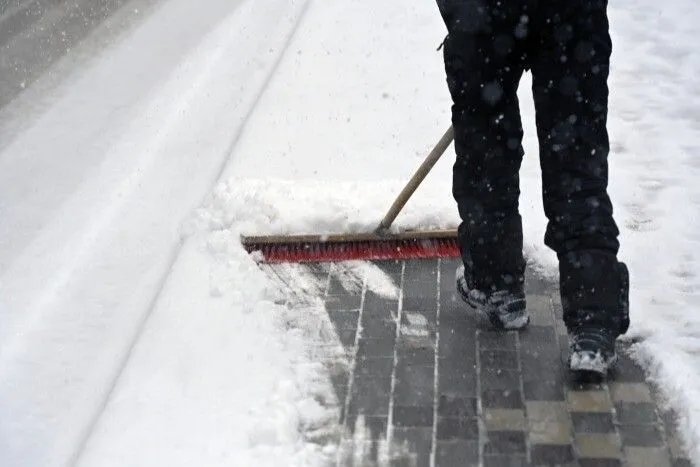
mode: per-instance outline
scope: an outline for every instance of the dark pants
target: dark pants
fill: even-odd
[[[516,89],[525,70],[531,70],[542,175],[544,207],[548,222],[544,243],[558,254],[564,318],[569,329],[585,325],[600,325],[620,333],[627,330],[627,269],[617,259],[619,231],[613,218],[611,201],[607,193],[609,144],[607,131],[608,79],[611,45],[605,0],[437,0],[448,30],[444,45],[444,58],[448,87],[453,100],[452,119],[455,131],[456,160],[453,171],[453,191],[462,221],[458,231],[464,264],[473,273],[478,289],[499,289],[517,286],[524,282],[524,270],[522,221],[518,211],[519,171],[523,155],[522,142],[523,132]]]

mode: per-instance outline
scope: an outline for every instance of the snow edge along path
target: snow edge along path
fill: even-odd
[[[228,465],[232,461],[242,465],[277,465],[281,457],[287,465],[321,465],[333,454],[338,402],[323,364],[309,360],[309,342],[324,344],[321,357],[343,358],[342,347],[318,297],[326,286],[302,267],[291,266],[285,283],[273,283],[238,244],[238,238],[226,232],[206,230],[200,233],[189,231],[174,260],[173,266],[127,358],[129,362],[117,381],[104,410],[76,465],[150,465],[167,461],[168,465],[189,465],[203,462],[209,465]],[[396,292],[381,271],[369,265],[350,263],[338,266],[346,279],[343,287],[354,288],[366,277],[375,293],[392,296]],[[278,306],[280,286],[293,286],[292,298],[299,300],[299,293],[315,289],[293,308]],[[298,7],[295,23],[282,50],[286,50],[310,5],[308,1]],[[262,95],[283,56],[283,51],[278,57],[257,97]],[[231,156],[254,105],[244,120],[228,152]]]
[[[0,456],[14,465],[71,465],[111,387],[131,344],[161,285],[181,241],[177,231],[181,221],[209,190],[230,153],[230,142],[252,108],[282,51],[277,47],[294,28],[307,2],[270,1],[230,6],[231,14],[217,19],[219,26],[200,43],[158,90],[112,146],[111,155],[69,199],[13,266],[17,273],[4,276],[4,298],[26,310],[14,324],[13,339],[3,342],[0,370],[0,400],[8,413],[0,421]],[[188,2],[170,2],[165,9],[186,18]],[[27,283],[44,284],[37,294],[23,294],[21,286]],[[86,76],[96,78],[109,60],[98,60]],[[111,52],[112,61],[129,53],[128,46],[117,45]],[[159,29],[153,17],[140,26],[140,31]],[[63,286],[43,295],[45,284],[54,284],[63,277]]]

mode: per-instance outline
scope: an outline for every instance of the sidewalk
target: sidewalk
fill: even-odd
[[[402,287],[402,300],[387,300],[367,290],[349,294],[332,276],[325,300],[327,312],[346,350],[348,363],[328,361],[340,401],[345,401],[341,413],[343,436],[337,465],[385,465],[382,459],[391,458],[390,465],[443,466],[485,465],[492,466],[550,465],[662,467],[692,465],[681,450],[674,431],[673,415],[660,410],[654,388],[647,384],[642,370],[621,350],[619,368],[609,381],[599,385],[574,382],[567,373],[565,364],[567,337],[560,319],[561,310],[556,286],[529,275],[527,279],[528,305],[531,312],[531,324],[525,331],[501,333],[490,330],[488,323],[471,314],[454,293],[455,260],[428,260],[420,261],[376,263]]]

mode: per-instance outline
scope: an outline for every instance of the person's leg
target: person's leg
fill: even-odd
[[[523,16],[519,1],[502,2],[494,0],[446,0],[439,3],[449,33],[443,47],[448,87],[453,101],[452,120],[455,132],[456,161],[453,168],[453,192],[462,222],[459,227],[459,240],[466,278],[461,291],[465,297],[472,291],[474,301],[483,305],[495,293],[506,308],[525,313],[523,288],[525,264],[522,250],[523,244],[521,218],[518,212],[519,172],[523,154],[521,143],[523,132],[520,116],[517,90],[526,59],[521,23]],[[520,327],[527,323],[517,320],[512,323],[499,323],[509,327]]]
[[[606,9],[607,0],[572,0],[553,3],[543,16],[549,20],[538,26],[537,52],[533,59],[533,86],[540,151],[545,212],[549,220],[544,242],[558,254],[564,320],[571,336],[575,352],[577,343],[584,342],[584,348],[603,350],[603,367],[614,361],[614,340],[628,328],[628,276],[626,266],[617,260],[619,231],[613,217],[612,203],[607,192],[609,143],[607,129],[608,87],[609,62],[612,48]]]

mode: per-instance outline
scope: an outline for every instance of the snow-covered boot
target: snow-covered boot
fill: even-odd
[[[614,366],[617,361],[617,355],[615,347],[616,335],[607,329],[599,327],[582,327],[572,332],[569,337],[569,366],[572,371],[579,372],[590,372],[603,376],[607,375],[608,371]]]
[[[524,328],[529,322],[529,316],[526,306],[526,299],[523,286],[519,284],[510,289],[491,291],[478,290],[472,286],[473,282],[465,273],[465,269],[463,265],[458,268],[456,275],[456,287],[462,299],[470,306],[487,317],[494,326],[499,329],[511,330]]]

